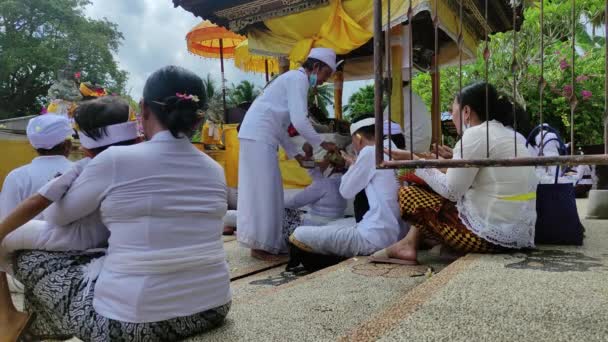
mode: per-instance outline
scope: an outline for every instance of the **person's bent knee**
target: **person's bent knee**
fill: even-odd
[[[292,234],[291,234],[289,238],[289,242],[301,250],[305,251],[306,252],[313,253],[314,249],[304,242],[299,240],[297,236],[297,230],[298,232],[297,228],[296,231]]]

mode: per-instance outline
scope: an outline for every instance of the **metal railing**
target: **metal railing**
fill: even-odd
[[[382,15],[384,10],[387,18],[391,18],[390,0],[386,9],[382,8],[382,0],[374,0],[374,78],[375,89],[374,104],[376,126],[376,163],[378,168],[436,168],[459,167],[457,168],[498,166],[505,167],[563,165],[608,165],[608,79],[604,76],[604,95],[605,99],[604,118],[604,154],[596,155],[575,155],[574,132],[574,119],[578,101],[575,91],[577,54],[576,47],[576,27],[577,23],[576,0],[571,0],[571,48],[572,52],[570,73],[572,91],[568,101],[570,109],[569,117],[570,135],[570,155],[556,156],[518,157],[516,133],[518,126],[514,105],[513,126],[514,132],[515,158],[503,159],[495,159],[490,156],[489,120],[486,120],[486,158],[482,159],[440,159],[438,148],[433,153],[435,159],[417,160],[390,160],[384,161],[383,138],[383,111],[382,100],[384,94],[391,95],[391,49],[382,44],[390,45],[390,25],[386,25],[386,31],[383,33]],[[435,75],[432,79],[433,96],[432,107],[432,115],[440,115],[440,104],[439,35],[438,0],[432,0],[432,18],[434,30],[434,51],[432,71]],[[543,103],[544,94],[547,83],[544,77],[545,39],[544,2],[540,0],[540,72],[539,93],[540,99],[539,114],[540,124],[544,124]],[[517,85],[517,72],[520,64],[517,59],[518,43],[517,21],[519,4],[514,0],[511,3],[512,12],[513,58],[511,65],[512,81],[512,98],[516,99]],[[459,91],[463,88],[462,79],[464,31],[463,22],[463,0],[458,0],[458,33],[456,41],[458,47]],[[488,67],[491,57],[489,42],[488,8],[495,0],[484,0],[484,11],[482,15],[486,24],[482,26],[485,33],[483,56],[485,73],[484,80],[488,84]],[[404,123],[410,134],[409,148],[413,146],[413,142],[412,87],[410,86],[409,104],[405,104],[405,111],[409,111],[409,122]],[[409,31],[409,72],[411,81],[411,70],[413,66],[412,39],[413,31],[412,27]],[[409,2],[407,13],[407,24],[412,25],[413,13],[412,0],[404,0]],[[606,0],[605,11],[605,34],[604,39],[608,38],[608,0]],[[605,70],[608,70],[608,44],[605,44]],[[386,61],[388,76],[384,78],[383,60]],[[486,113],[488,113],[488,90],[486,86]],[[541,129],[541,147],[544,142],[545,131]],[[463,149],[461,138],[459,146],[465,158],[467,153]],[[460,114],[460,133],[463,125],[461,109]],[[389,100],[389,114],[391,109]],[[389,124],[389,136],[391,135]]]

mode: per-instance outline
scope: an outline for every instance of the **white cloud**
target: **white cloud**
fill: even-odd
[[[127,88],[134,99],[140,99],[146,78],[154,71],[164,66],[174,64],[190,69],[203,77],[209,72],[219,83],[220,77],[220,59],[205,59],[191,54],[187,51],[185,37],[188,31],[200,22],[201,18],[196,17],[179,7],[175,9],[171,0],[94,0],[92,5],[88,7],[86,13],[89,17],[97,19],[106,18],[110,21],[116,23],[124,36],[124,40],[116,57],[121,68],[129,73]],[[234,67],[233,62],[229,59],[225,64],[225,76],[228,84],[248,80],[260,86],[265,84],[265,75],[246,73]],[[346,104],[351,94],[367,82],[347,82],[344,87],[344,99],[342,103]]]
[[[124,34],[124,40],[117,55],[117,59],[121,68],[130,73],[127,88],[135,99],[141,96],[146,78],[154,71],[164,66],[174,64],[190,69],[203,77],[209,72],[219,83],[220,77],[220,59],[205,59],[188,53],[186,47],[185,36],[189,30],[202,20],[196,17],[180,8],[174,8],[172,2],[168,0],[95,0],[92,5],[87,8],[87,15],[92,18],[100,19],[104,17],[117,24],[119,29]],[[226,77],[228,84],[232,82],[237,83],[242,80],[248,80],[262,86],[264,82],[264,76],[257,74],[247,74],[235,68],[232,61],[226,61]]]

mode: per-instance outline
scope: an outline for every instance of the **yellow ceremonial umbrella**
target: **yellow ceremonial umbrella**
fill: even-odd
[[[235,58],[234,62],[236,67],[246,72],[265,73],[266,77],[266,82],[269,82],[269,74],[279,74],[279,60],[275,57],[263,56],[250,53],[247,39],[238,45],[235,50]]]
[[[207,20],[205,20],[196,26],[186,35],[187,47],[189,52],[203,57],[214,58],[220,58],[221,67],[222,89],[224,112],[226,118],[226,90],[224,74],[224,58],[233,58],[234,56],[236,47],[246,39],[245,37],[230,31]]]

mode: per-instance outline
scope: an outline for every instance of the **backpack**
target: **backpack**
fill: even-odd
[[[529,145],[536,146],[536,142],[535,139],[538,134],[543,130],[547,133],[553,133],[557,137],[542,141],[542,146],[538,146],[539,150],[545,148],[546,144],[552,141],[557,141],[559,146],[558,147],[559,156],[568,154],[568,150],[561,137],[560,133],[554,128],[546,124],[542,124],[537,126],[531,131],[526,140],[526,149]]]

